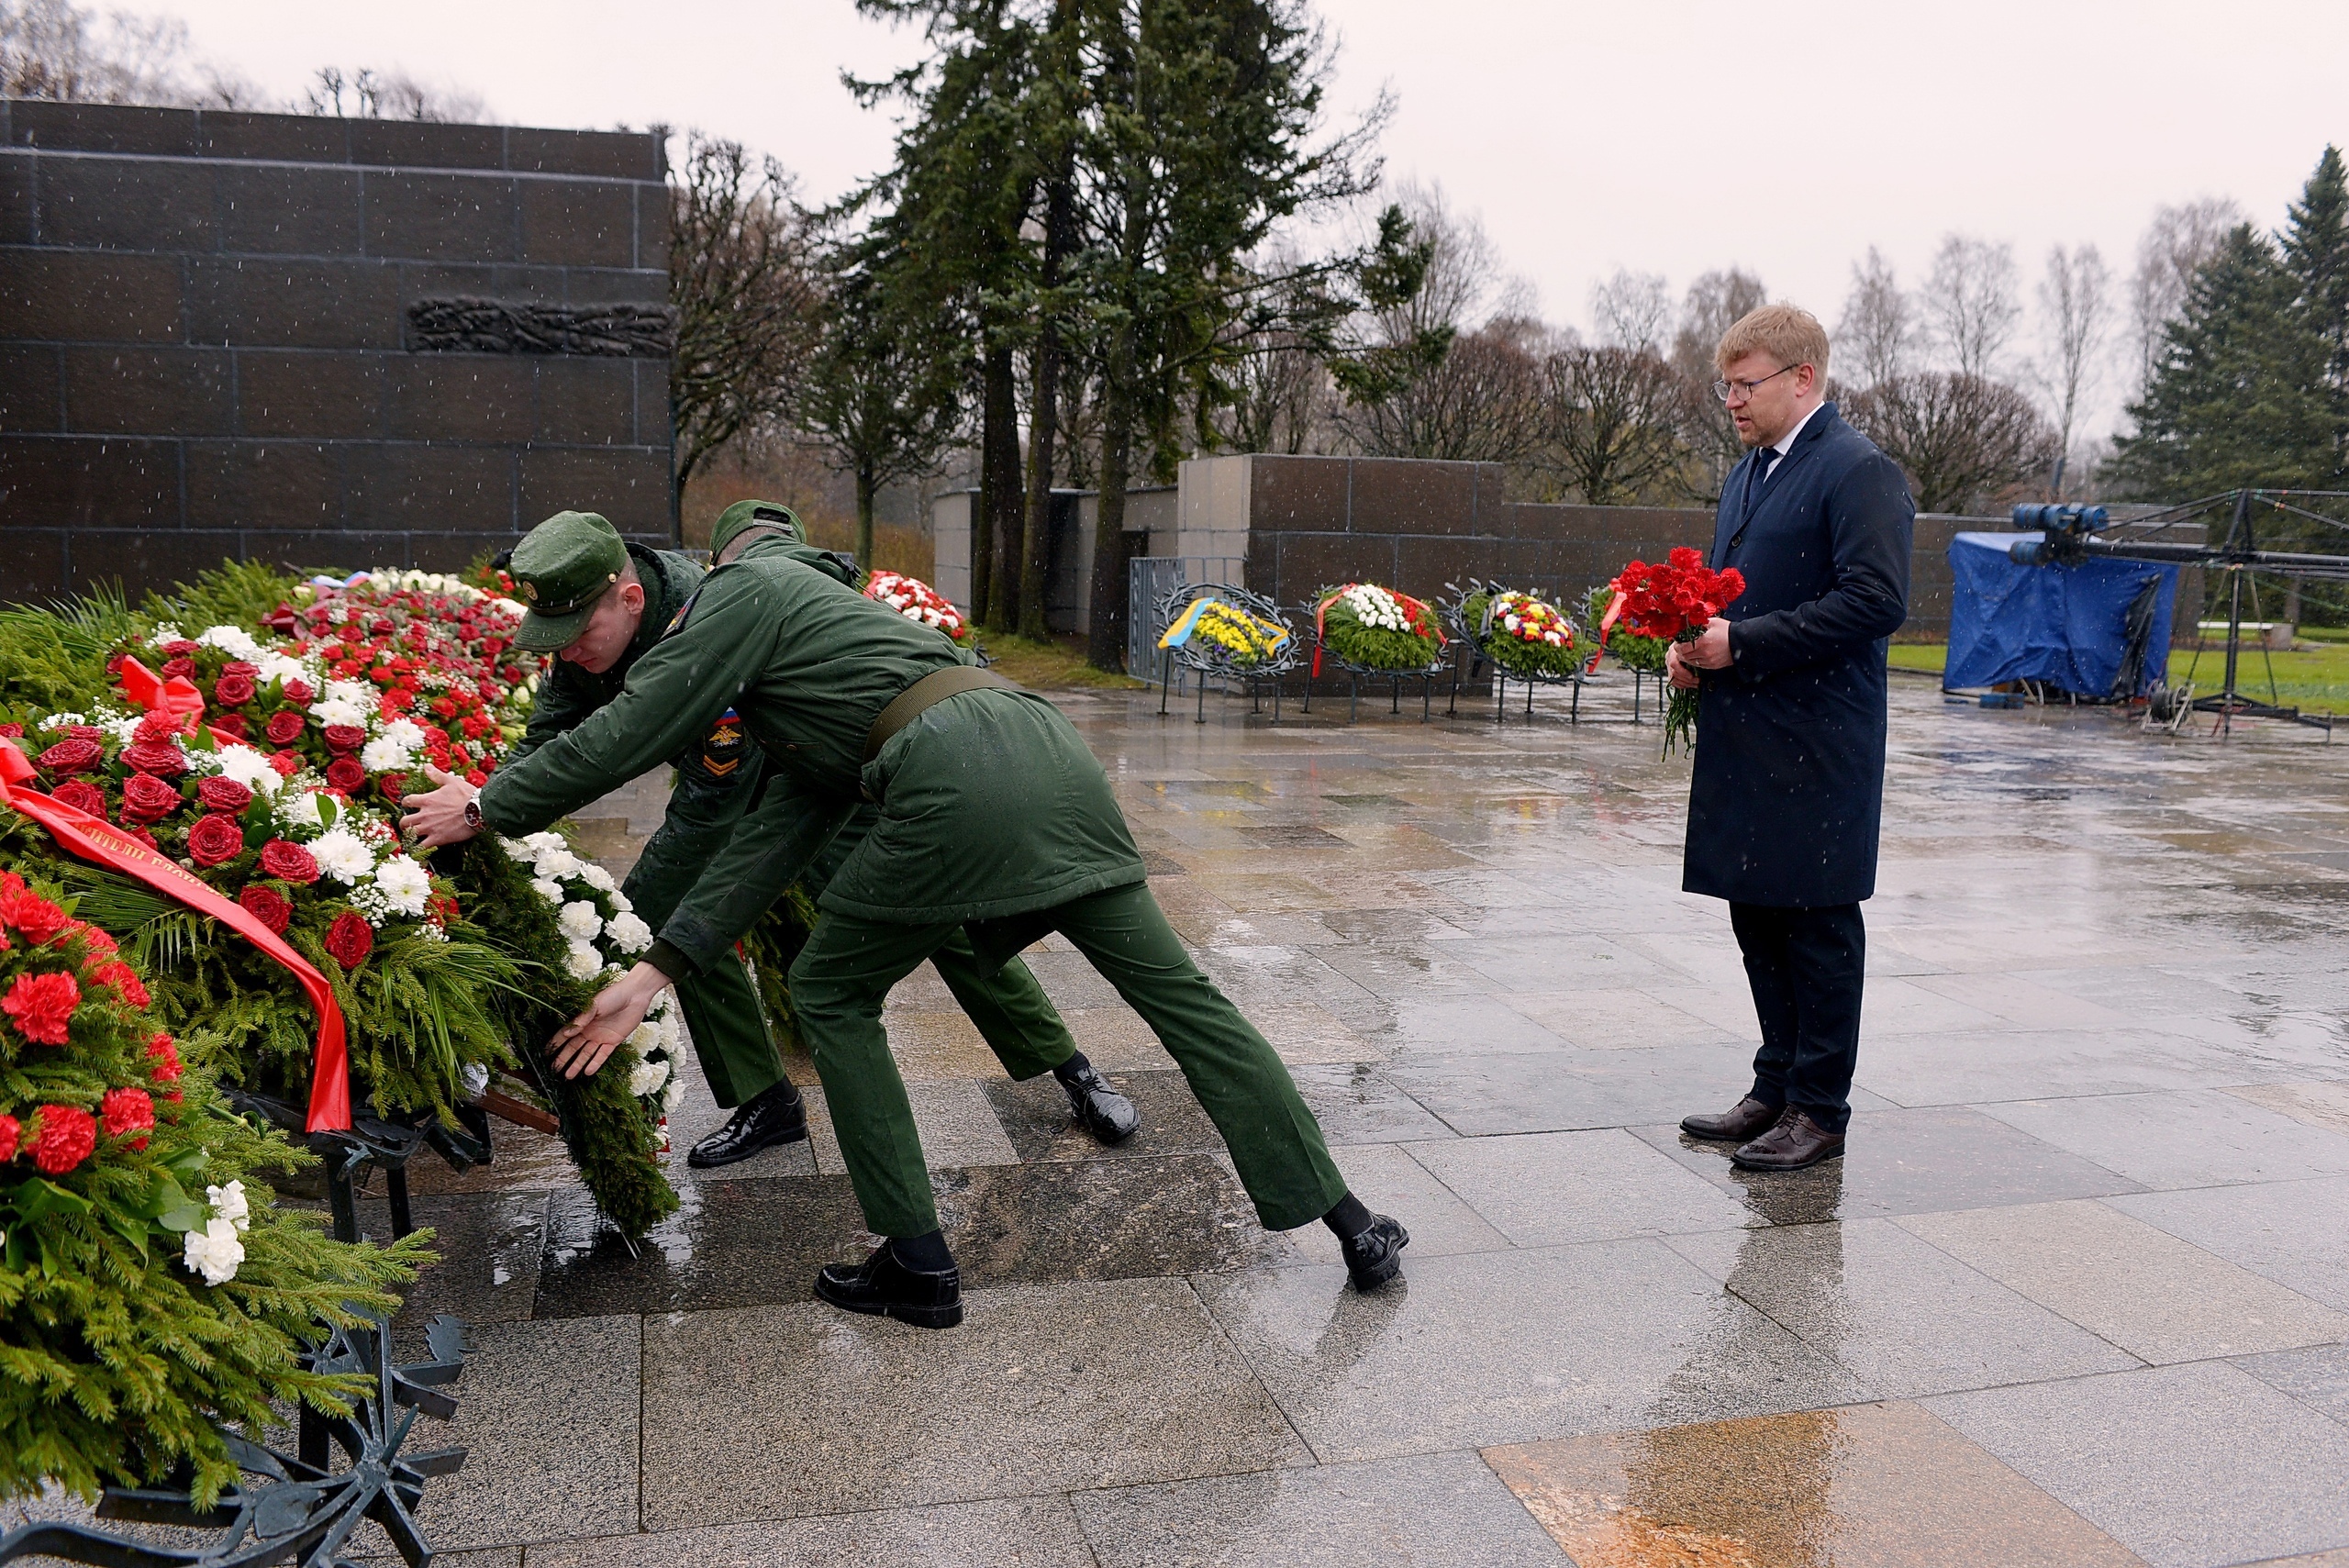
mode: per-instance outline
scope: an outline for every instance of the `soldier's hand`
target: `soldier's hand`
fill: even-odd
[[[669,977],[650,963],[639,962],[626,974],[603,989],[591,1006],[549,1041],[552,1063],[567,1079],[596,1073],[641,1021],[652,1002],[670,983]]]
[[[409,792],[401,802],[407,811],[401,823],[403,832],[415,844],[429,851],[465,841],[476,836],[476,829],[465,819],[465,806],[477,791],[464,780],[428,764],[424,772],[436,788],[428,793]]]

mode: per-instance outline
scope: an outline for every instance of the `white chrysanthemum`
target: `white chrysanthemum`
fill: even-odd
[[[463,1063],[460,1071],[460,1083],[464,1095],[468,1100],[476,1099],[487,1089],[490,1079],[489,1069],[478,1062]]]
[[[624,952],[635,953],[644,951],[652,943],[653,932],[647,923],[631,912],[623,912],[614,916],[605,926],[605,934],[618,949]]]
[[[39,721],[37,728],[41,730],[57,730],[85,724],[89,722],[84,715],[73,712],[54,714]]]
[[[590,862],[584,865],[578,875],[598,892],[614,893],[617,884],[611,875],[599,865]]]
[[[560,884],[546,878],[533,878],[530,885],[538,895],[551,903],[561,905],[563,901],[563,893]]]
[[[571,943],[568,949],[565,962],[566,971],[574,978],[582,980],[592,979],[599,973],[604,966],[602,958],[589,942],[579,941]]]
[[[145,716],[107,715],[102,714],[95,717],[95,724],[115,741],[117,748],[132,744],[135,734]]]
[[[286,794],[276,802],[275,817],[282,825],[292,828],[322,828],[324,824],[318,791],[304,790]]]
[[[321,698],[306,710],[323,725],[344,725],[363,728],[367,722],[368,709],[361,705],[342,698]]]
[[[417,722],[406,716],[393,720],[384,726],[380,733],[380,739],[391,741],[410,751],[422,747],[426,740],[425,732]]]
[[[306,680],[311,673],[301,660],[280,652],[264,651],[253,659],[262,682]]]
[[[424,915],[430,892],[429,873],[417,862],[403,854],[395,854],[384,861],[374,871],[373,880],[397,912],[413,917]]]
[[[630,1095],[640,1097],[656,1094],[665,1085],[670,1074],[670,1063],[664,1060],[656,1059],[639,1062],[630,1073],[629,1087]]]
[[[373,852],[359,835],[346,828],[337,827],[321,834],[307,846],[323,873],[347,884],[353,884],[370,875],[376,866]]]
[[[238,1231],[250,1229],[250,1206],[241,1180],[233,1180],[225,1185],[208,1185],[206,1191],[207,1200],[218,1218],[230,1221]]]
[[[207,1284],[217,1285],[233,1279],[246,1254],[236,1228],[228,1219],[215,1218],[202,1229],[191,1229],[184,1234],[183,1264],[191,1272],[199,1274]]]
[[[264,798],[273,798],[284,782],[263,753],[249,746],[221,746],[214,756],[219,774],[244,785]]]
[[[566,849],[558,848],[540,851],[534,860],[534,871],[538,876],[560,880],[580,875],[584,862]]]
[[[376,689],[370,684],[359,681],[336,679],[326,682],[321,694],[327,700],[349,702],[372,711],[376,698]]]
[[[566,938],[574,943],[590,941],[603,930],[603,917],[592,901],[580,900],[567,903],[561,909],[558,920],[559,927]]]
[[[231,625],[220,625],[209,628],[194,639],[201,644],[217,648],[237,659],[250,662],[256,660],[262,651],[261,644],[245,628]]]
[[[372,773],[400,772],[406,770],[411,762],[411,751],[386,737],[380,736],[364,743],[359,753],[361,763]]]

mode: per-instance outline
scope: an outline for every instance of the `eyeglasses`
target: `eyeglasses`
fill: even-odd
[[[1756,388],[1764,383],[1800,367],[1796,364],[1784,367],[1769,375],[1750,381],[1741,380],[1716,380],[1712,384],[1712,390],[1717,398],[1725,404],[1731,401],[1733,393],[1741,392],[1749,400]]]

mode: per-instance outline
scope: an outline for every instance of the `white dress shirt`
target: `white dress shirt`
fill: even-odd
[[[1763,481],[1765,485],[1802,429],[1824,405],[1823,401],[1804,416],[1801,420],[1779,440],[1765,450],[1770,453],[1763,473]]]

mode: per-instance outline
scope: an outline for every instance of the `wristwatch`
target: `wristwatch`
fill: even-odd
[[[464,821],[468,827],[476,832],[483,831],[484,825],[477,795],[467,798],[462,813]]]

